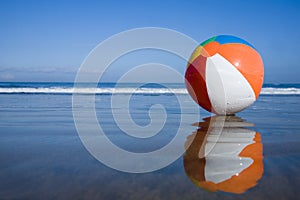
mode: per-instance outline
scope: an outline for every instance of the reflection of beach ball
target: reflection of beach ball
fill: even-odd
[[[220,191],[238,194],[240,194],[257,185],[258,182],[262,177],[264,171],[263,156],[263,144],[261,141],[261,134],[255,131],[248,129],[242,126],[251,126],[251,123],[246,122],[238,117],[231,118],[227,116],[215,116],[213,117],[204,119],[204,122],[200,122],[197,131],[189,136],[185,144],[186,151],[183,158],[185,171],[188,178],[197,186],[212,192]]]
[[[196,102],[202,107],[208,111],[223,115],[226,114],[233,114],[242,110],[249,106],[258,98],[263,82],[264,71],[262,59],[259,54],[253,46],[247,42],[239,38],[232,36],[221,35],[209,39],[202,43],[196,48],[191,57],[188,64],[185,75],[186,80],[185,81],[189,93]]]

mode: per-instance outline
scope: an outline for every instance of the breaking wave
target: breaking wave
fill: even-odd
[[[84,94],[124,94],[151,95],[170,95],[172,94],[183,95],[188,93],[185,88],[130,88],[132,87],[124,88],[80,88],[66,87],[68,88],[62,87],[40,87],[36,88],[32,87],[1,87],[0,92],[2,94],[19,94],[17,93],[24,94],[71,94],[75,93]],[[300,88],[278,88],[268,87],[261,90],[261,95],[300,95]]]

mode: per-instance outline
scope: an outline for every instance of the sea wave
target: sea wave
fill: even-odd
[[[21,93],[30,94],[44,94],[42,93],[49,94],[71,94],[75,93],[82,94],[187,94],[187,92],[185,88],[152,88],[0,88],[0,93],[11,94]]]
[[[70,88],[56,87],[48,87],[50,88],[44,87],[37,88],[19,87],[13,87],[11,88],[0,88],[0,93],[3,94],[71,94],[75,93],[82,94],[135,94],[148,95],[146,94],[155,95],[160,95],[167,94],[165,95],[175,94],[181,95],[189,93],[185,88],[76,88],[68,87]],[[300,88],[276,88],[268,87],[261,90],[261,95],[300,95]]]
[[[289,88],[276,88],[269,87],[265,88],[262,88],[261,94],[264,95],[300,95],[300,88],[293,88],[295,87]]]

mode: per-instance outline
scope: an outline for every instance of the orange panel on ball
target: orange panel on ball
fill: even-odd
[[[251,86],[255,94],[256,98],[258,98],[263,82],[264,71],[263,68],[263,64],[262,60],[260,56],[256,51],[256,50],[251,47],[244,44],[237,44],[230,43],[221,45],[217,53],[221,55],[225,58],[239,70],[247,80]]]
[[[221,45],[217,42],[213,41],[214,42],[210,42],[205,45],[204,46],[201,50],[201,55],[205,57],[209,57],[215,55],[217,53],[220,46]]]

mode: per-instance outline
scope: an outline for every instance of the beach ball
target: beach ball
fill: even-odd
[[[254,46],[242,39],[234,36],[226,35],[220,35],[209,39],[200,44],[194,51],[191,56],[188,63],[185,75],[185,82],[187,89],[193,100],[206,110],[221,115],[229,115],[240,111],[248,107],[255,102],[259,95],[262,87],[264,74],[263,62],[260,55]]]

